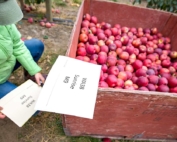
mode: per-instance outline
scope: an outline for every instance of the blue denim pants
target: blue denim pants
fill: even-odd
[[[40,58],[44,50],[44,44],[42,43],[43,42],[37,39],[31,39],[29,40],[25,40],[24,42],[26,46],[29,50],[34,60],[37,62]],[[14,90],[17,86],[14,84],[8,81],[4,82],[6,83],[0,84],[0,99],[10,92],[10,91]],[[22,65],[17,61],[13,71],[14,71],[20,67]]]

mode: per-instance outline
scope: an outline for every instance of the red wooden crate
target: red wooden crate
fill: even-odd
[[[103,89],[99,88],[98,91],[94,114],[94,119],[89,119],[83,118],[67,115],[62,115],[65,134],[69,136],[84,136],[103,137],[118,138],[152,140],[177,140],[177,94],[157,92],[137,91],[138,90],[132,91],[120,89]],[[172,44],[172,50],[177,50],[177,15],[170,13],[158,10],[150,9],[115,3],[113,2],[94,0],[84,0],[79,10],[77,17],[71,36],[66,55],[75,59],[82,18],[85,13],[88,13],[92,15],[97,16],[99,22],[105,21],[113,25],[117,23],[126,26],[139,28],[137,27],[148,28],[157,27],[160,32],[165,36],[171,37]]]

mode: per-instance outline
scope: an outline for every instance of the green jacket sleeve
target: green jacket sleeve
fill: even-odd
[[[22,40],[21,39],[21,35],[15,25],[12,25],[12,29],[13,41],[13,53],[16,58],[28,72],[30,75],[34,75],[39,72],[41,71],[41,69],[33,59],[33,58],[30,53],[29,51]]]

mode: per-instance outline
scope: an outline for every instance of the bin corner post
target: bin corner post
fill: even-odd
[[[63,130],[65,134],[65,135],[70,136],[71,136],[70,130],[67,128],[66,123],[66,119],[64,114],[62,115],[61,116],[62,120]]]

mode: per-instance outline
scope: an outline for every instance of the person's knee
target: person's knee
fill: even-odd
[[[6,83],[0,84],[0,99],[9,93],[13,90],[17,88],[18,87],[14,84],[8,81],[4,82]]]
[[[32,39],[34,44],[35,46],[36,44],[36,48],[37,46],[42,53],[44,50],[44,43],[40,40],[35,38]]]

